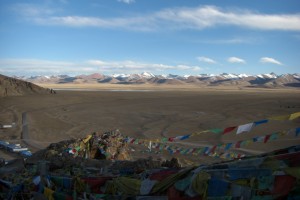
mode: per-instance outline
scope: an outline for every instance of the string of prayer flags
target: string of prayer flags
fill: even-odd
[[[250,123],[237,126],[233,126],[222,129],[218,128],[201,131],[195,132],[191,134],[178,136],[166,138],[166,137],[159,139],[140,139],[140,141],[147,142],[147,144],[150,140],[153,142],[174,142],[177,140],[184,140],[194,136],[209,132],[217,134],[226,134],[231,132],[237,128],[237,130],[236,134],[239,134],[245,132],[250,132],[254,127],[267,123],[271,120],[293,120],[299,117],[300,117],[300,112],[299,112],[288,115],[286,115],[271,117],[267,119],[260,120]],[[133,144],[134,141],[129,142]]]
[[[296,136],[300,135],[300,127],[285,131],[276,132],[271,134],[261,136],[257,136],[253,138],[239,141],[235,142],[225,143],[221,143],[208,148],[208,146],[199,148],[186,148],[173,146],[168,144],[168,138],[164,138],[156,142],[150,141],[150,143],[145,140],[140,139],[136,139],[128,137],[124,139],[125,142],[134,144],[145,145],[151,152],[151,149],[167,150],[170,154],[179,153],[183,155],[189,154],[209,156],[218,157],[222,156],[227,158],[229,154],[225,154],[220,152],[221,151],[228,152],[232,147],[236,148],[240,148],[248,145],[253,142],[260,142],[265,144],[269,141],[277,140],[279,136],[283,136],[293,134]],[[190,135],[186,135],[182,136],[177,136],[176,139],[183,140],[189,138]],[[229,157],[233,158],[237,158],[242,155],[239,155],[231,152]]]
[[[254,123],[249,123],[247,124],[246,124],[238,126],[238,130],[237,130],[236,134],[239,134],[243,132],[250,132],[252,130]]]

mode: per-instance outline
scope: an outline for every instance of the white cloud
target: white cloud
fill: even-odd
[[[210,58],[206,57],[197,57],[197,61],[198,60],[202,62],[205,62],[210,64],[214,64],[218,63],[214,60]]]
[[[201,40],[193,41],[197,43],[212,44],[253,44],[261,42],[264,39],[257,37],[236,37],[232,38],[225,39],[205,40]]]
[[[21,4],[16,4],[12,7],[12,11],[13,11],[26,17],[33,19],[36,17],[40,17],[44,16],[45,17],[50,16],[56,13],[58,11],[55,9],[49,8],[49,7],[33,5],[34,4],[19,3]]]
[[[246,62],[246,61],[240,58],[236,57],[229,57],[228,60],[228,62],[233,63],[238,63],[245,64]]]
[[[253,11],[237,9],[224,9],[214,6],[201,6],[194,8],[174,8],[166,9],[148,14],[142,14],[131,17],[122,16],[112,17],[83,16],[73,15],[54,15],[53,10],[49,9],[46,13],[37,9],[40,9],[29,4],[23,4],[23,8],[22,6],[18,8],[18,13],[23,13],[26,17],[31,16],[30,21],[44,25],[57,25],[75,27],[90,26],[104,28],[122,28],[132,30],[148,31],[152,30],[173,29],[197,29],[199,30],[213,27],[224,26],[234,26],[252,29],[269,30],[300,31],[300,14],[272,14],[258,13]],[[241,42],[241,40],[233,40],[232,42]],[[133,2],[130,0],[122,0],[128,2]],[[28,15],[29,12],[32,15]]]
[[[34,75],[47,75],[62,74],[75,75],[89,73],[95,73],[95,72],[108,74],[117,73],[140,73],[144,71],[157,72],[172,70],[187,71],[198,71],[202,68],[198,66],[180,65],[170,65],[154,63],[138,62],[129,60],[121,61],[113,61],[91,60],[76,63],[74,62],[54,61],[34,59],[0,59],[0,73],[11,75],[25,75],[29,76]]]
[[[282,63],[275,59],[270,57],[262,57],[261,59],[260,57],[260,62],[263,63],[270,63],[280,65],[284,65]]]
[[[82,64],[78,64],[70,62],[56,61],[43,60],[35,59],[0,59],[0,72],[19,75],[20,74],[34,75],[47,74],[63,74],[67,72],[71,73],[78,72],[82,72],[91,71],[93,70],[87,67],[86,67]],[[98,70],[95,67],[94,70]]]
[[[202,69],[198,66],[180,65],[171,65],[152,63],[148,63],[132,61],[129,60],[125,61],[110,61],[94,60],[90,60],[86,63],[96,66],[103,70],[121,70],[128,71],[132,70],[151,71],[155,71],[174,70],[200,70]]]
[[[118,0],[118,2],[122,2],[128,4],[134,3],[136,1],[134,0]]]

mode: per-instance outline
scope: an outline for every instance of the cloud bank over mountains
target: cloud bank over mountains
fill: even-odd
[[[210,5],[198,6],[194,8],[180,7],[182,8],[171,8],[159,10],[155,12],[145,14],[139,13],[134,16],[112,17],[107,17],[72,15],[61,15],[59,10],[51,7],[39,6],[32,4],[23,4],[14,4],[14,10],[23,17],[26,17],[27,20],[40,25],[57,26],[80,27],[116,28],[138,31],[161,31],[167,29],[171,30],[174,29],[193,29],[200,30],[222,26],[231,26],[249,29],[254,29],[267,31],[270,30],[295,31],[300,31],[300,14],[275,14],[259,13],[255,11],[240,9],[221,8],[216,6]],[[129,4],[135,2],[132,0],[121,0],[119,1]]]
[[[0,59],[0,73],[8,75],[44,75],[67,74],[72,75],[90,73],[102,72],[107,74],[122,73],[139,73],[147,71],[157,74],[163,74],[170,70],[174,70],[181,74],[194,74],[205,73],[204,64],[209,65],[220,64],[220,62],[210,58],[201,56],[196,58],[200,62],[202,62],[201,65],[191,65],[181,64],[171,65],[159,63],[155,63],[136,61],[129,60],[117,61],[107,61],[95,59],[79,62],[57,61],[44,60],[36,59]],[[273,58],[267,57],[262,57],[259,61],[260,63],[265,64],[282,65],[282,63],[278,61]],[[226,60],[233,65],[236,64],[245,64],[246,62],[244,59],[236,57],[230,57]]]

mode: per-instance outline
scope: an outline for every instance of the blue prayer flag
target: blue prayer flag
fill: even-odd
[[[263,119],[265,120],[262,120],[254,122],[255,126],[257,126],[261,124],[267,123],[269,120],[267,119]]]
[[[297,137],[299,133],[300,135],[300,127],[298,127],[298,129],[297,127],[295,131],[296,135]]]
[[[181,137],[180,140],[184,140],[189,138],[191,136],[189,135],[185,135]]]
[[[232,145],[232,143],[228,143],[225,148],[225,151],[229,150]]]

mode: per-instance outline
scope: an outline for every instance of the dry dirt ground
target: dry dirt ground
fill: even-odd
[[[22,114],[26,113],[28,128],[28,134],[25,139],[33,151],[46,146],[53,142],[57,142],[65,139],[82,137],[94,131],[99,132],[115,129],[119,129],[123,134],[137,138],[158,138],[189,134],[199,131],[216,128],[223,128],[252,122],[269,117],[294,113],[300,111],[300,90],[242,89],[232,89],[216,88],[212,89],[202,88],[170,88],[131,87],[129,91],[117,91],[125,88],[109,88],[115,90],[110,92],[106,86],[101,88],[88,87],[96,91],[66,91],[58,90],[56,95],[35,95],[0,98],[0,122],[10,123],[14,121],[17,125],[14,129],[0,130],[0,140],[21,141],[22,133]],[[238,135],[233,132],[223,136],[208,133],[186,140],[180,145],[197,147],[198,146],[207,146],[250,138],[260,135],[270,134],[277,131],[293,129],[300,126],[300,118],[292,121],[273,121],[255,128],[251,132]],[[273,150],[293,145],[300,144],[300,137],[285,136],[265,144],[257,143],[247,146],[250,155]],[[170,157],[167,152],[160,154],[137,153],[143,148],[137,145],[132,146],[135,150],[134,157],[146,157],[150,155],[154,157]],[[198,161],[205,162],[210,159],[206,157],[178,156],[187,163]]]

